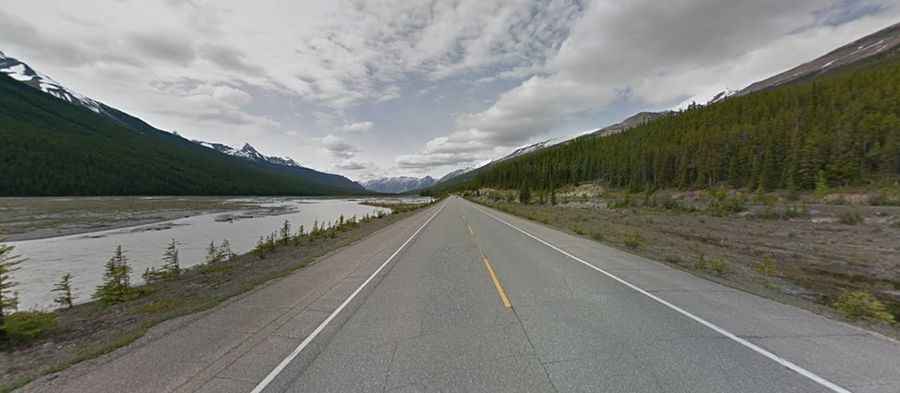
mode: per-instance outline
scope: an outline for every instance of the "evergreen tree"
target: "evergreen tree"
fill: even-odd
[[[523,183],[520,189],[519,194],[519,202],[523,204],[529,204],[531,199],[531,195],[530,191],[528,187],[525,183]]]
[[[132,291],[130,284],[130,275],[132,270],[128,263],[125,253],[121,245],[116,247],[112,257],[107,261],[102,284],[97,287],[96,291],[93,295],[93,298],[107,304],[113,304],[123,302],[130,299]]]
[[[285,220],[280,230],[280,235],[279,242],[284,245],[288,244],[291,236],[291,226],[289,221]]]
[[[7,340],[5,331],[3,328],[5,317],[16,310],[18,303],[17,295],[14,289],[18,283],[14,281],[12,274],[19,269],[19,266],[25,259],[18,255],[13,254],[14,250],[14,246],[12,246],[0,243],[0,342]]]
[[[211,241],[207,249],[206,264],[212,264],[220,262],[222,260],[222,256],[219,250],[215,245],[214,241]]]
[[[163,263],[161,270],[167,279],[176,278],[181,274],[181,270],[176,240],[172,238],[164,251],[162,259]]]
[[[57,294],[54,298],[54,302],[63,308],[71,308],[75,298],[72,285],[72,276],[70,273],[66,273],[61,277],[60,281],[55,284],[52,292],[57,293]]]
[[[232,250],[228,239],[224,239],[221,244],[219,248],[219,254],[221,261],[227,261],[233,258],[235,255]]]

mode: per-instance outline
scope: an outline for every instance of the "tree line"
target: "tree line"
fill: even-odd
[[[900,60],[895,56],[886,56],[876,61],[810,80],[733,98],[706,106],[696,105],[619,134],[604,137],[586,136],[520,157],[497,163],[483,169],[464,188],[488,187],[551,190],[563,185],[589,181],[602,181],[612,186],[641,191],[663,188],[702,188],[725,185],[756,190],[813,190],[817,185],[842,186],[865,184],[885,179],[895,180],[900,171]]]

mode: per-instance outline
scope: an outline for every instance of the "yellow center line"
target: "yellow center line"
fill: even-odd
[[[497,277],[495,272],[487,257],[482,254],[482,258],[485,265],[494,284],[503,304],[507,308],[511,308],[511,304],[504,289],[501,284]]]

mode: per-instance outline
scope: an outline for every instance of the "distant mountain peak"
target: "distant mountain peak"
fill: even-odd
[[[252,161],[263,162],[276,165],[302,168],[302,166],[294,160],[288,157],[267,156],[261,153],[254,147],[247,142],[239,149],[223,144],[194,140],[193,142],[208,148],[228,155],[243,158]]]
[[[370,180],[362,183],[362,186],[368,190],[383,193],[402,193],[415,190],[423,189],[435,184],[435,180],[431,176],[427,176],[420,178],[408,176],[399,176],[395,177],[387,177]]]

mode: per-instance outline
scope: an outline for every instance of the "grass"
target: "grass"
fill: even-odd
[[[7,316],[2,327],[12,344],[17,345],[26,344],[47,335],[57,327],[57,318],[55,314],[51,312],[35,311],[20,311]]]
[[[184,269],[178,278],[132,288],[142,296],[119,304],[107,305],[91,302],[77,305],[70,309],[45,314],[58,321],[57,328],[49,328],[46,320],[32,314],[28,320],[31,325],[20,324],[20,330],[34,337],[29,343],[6,349],[15,350],[0,354],[1,371],[0,392],[10,391],[24,385],[39,376],[62,370],[78,362],[105,354],[127,345],[144,335],[148,329],[163,321],[209,309],[232,297],[253,289],[273,279],[288,275],[332,251],[352,243],[407,216],[398,211],[409,212],[428,205],[417,205],[414,209],[403,205],[392,214],[375,217],[348,226],[343,231],[334,231],[335,236],[320,236],[298,245],[280,245],[266,260],[260,260],[253,255],[245,254],[226,261]],[[28,327],[38,322],[44,327],[36,330]],[[46,342],[54,342],[52,346],[41,345]]]
[[[624,244],[629,248],[634,249],[638,249],[642,247],[644,243],[644,239],[639,232],[633,232],[626,235],[624,239]]]
[[[754,266],[754,270],[764,276],[768,277],[772,277],[777,274],[777,270],[774,259],[769,256],[765,256],[761,262]]]
[[[870,293],[858,290],[844,292],[832,306],[839,311],[846,317],[851,320],[864,320],[877,321],[892,324],[895,322],[893,315],[887,311],[887,307]]]
[[[864,219],[861,211],[857,208],[853,208],[844,211],[840,213],[838,218],[840,223],[847,225],[857,225],[863,223]]]

